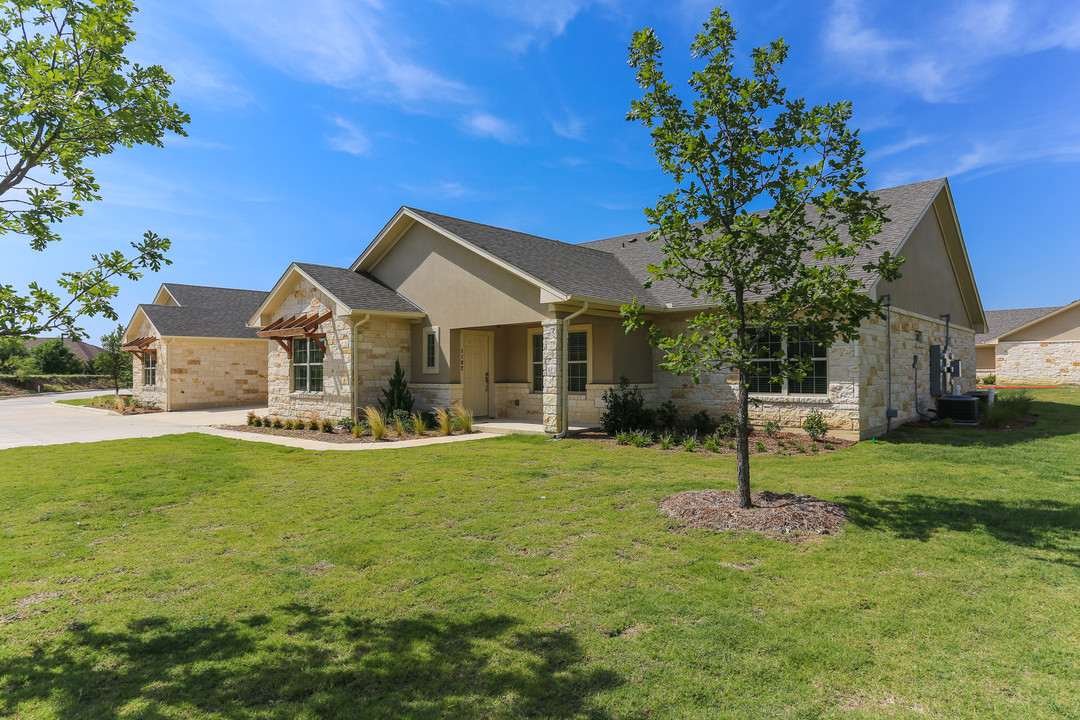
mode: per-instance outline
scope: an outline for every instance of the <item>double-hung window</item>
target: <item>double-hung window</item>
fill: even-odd
[[[150,386],[156,385],[156,369],[157,361],[155,357],[149,353],[143,353],[143,386]]]
[[[750,393],[809,395],[823,395],[828,393],[828,375],[827,346],[811,333],[790,333],[786,335],[770,331],[759,333],[756,357],[753,361],[754,368],[749,377],[749,389]],[[802,359],[806,362],[805,375],[800,379],[791,376],[784,382],[780,377],[781,359],[785,357],[792,362]]]
[[[293,392],[323,392],[323,361],[324,353],[314,340],[309,338],[293,338],[292,376]]]
[[[536,333],[531,335],[531,372],[532,392],[543,392],[543,333]]]
[[[438,327],[430,327],[423,330],[423,372],[426,374],[433,374],[438,373],[439,369],[438,361],[439,357]]]
[[[567,388],[570,392],[585,392],[588,379],[588,330],[570,331],[567,336],[567,367],[568,371]],[[531,385],[532,392],[543,392],[544,362],[544,339],[542,333],[538,332],[530,335]]]

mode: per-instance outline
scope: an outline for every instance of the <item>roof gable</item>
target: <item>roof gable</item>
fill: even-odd
[[[254,333],[245,323],[267,294],[262,291],[166,283],[161,286],[152,304],[140,304],[125,331],[125,339],[141,314],[149,322],[160,337],[192,337],[242,339],[257,339]],[[162,304],[163,299],[166,303],[170,299],[179,304]]]
[[[1080,299],[1064,306],[1057,306],[1033,308],[1006,309],[986,312],[988,324],[987,332],[980,334],[976,336],[976,344],[989,344],[995,341],[1004,339],[1008,336],[1033,327],[1069,311],[1080,308]]]

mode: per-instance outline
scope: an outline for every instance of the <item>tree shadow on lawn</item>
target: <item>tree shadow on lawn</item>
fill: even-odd
[[[26,656],[0,662],[0,715],[10,717],[31,705],[55,708],[57,717],[115,718],[132,714],[145,718],[163,718],[202,712],[224,718],[291,718],[296,716],[330,718],[527,717],[604,719],[612,716],[592,706],[592,696],[623,682],[614,672],[590,667],[576,638],[568,632],[518,629],[519,621],[504,615],[443,615],[431,613],[407,619],[385,620],[336,615],[303,604],[283,606],[274,617],[262,615],[192,625],[156,616],[132,620],[123,631],[103,631],[91,626],[73,626],[64,634],[35,645]]]
[[[950,429],[901,426],[888,435],[877,439],[881,442],[896,444],[917,443],[927,445],[939,445],[957,447],[985,446],[992,447],[1004,447],[1036,440],[1080,433],[1080,409],[1077,405],[1039,400],[1034,403],[1032,410],[1038,417],[1036,424],[1030,427],[1012,430],[956,426]]]
[[[901,538],[925,541],[942,532],[966,532],[985,531],[998,540],[1016,545],[1059,552],[1061,557],[1055,562],[1080,567],[1080,505],[1044,500],[1009,502],[986,500],[957,499],[916,494],[908,494],[899,499],[875,500],[859,495],[846,496],[840,499],[847,504],[850,521],[859,527],[890,532]]]

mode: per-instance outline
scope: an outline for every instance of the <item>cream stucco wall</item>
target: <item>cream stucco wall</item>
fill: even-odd
[[[1002,341],[1010,342],[1033,341],[1080,341],[1080,304],[1045,318],[1014,332],[1005,334],[1001,337]]]

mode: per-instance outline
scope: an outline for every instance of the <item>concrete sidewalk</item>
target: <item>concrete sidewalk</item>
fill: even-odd
[[[248,411],[253,410],[263,416],[267,411],[266,407],[223,408],[142,414],[123,416],[107,410],[59,404],[55,400],[93,397],[109,393],[97,390],[13,397],[0,402],[0,449],[21,447],[148,437],[197,432],[246,441],[268,443],[319,451],[352,451],[402,448],[497,437],[494,433],[478,433],[469,435],[385,443],[341,444],[218,429],[213,425],[245,425]]]

